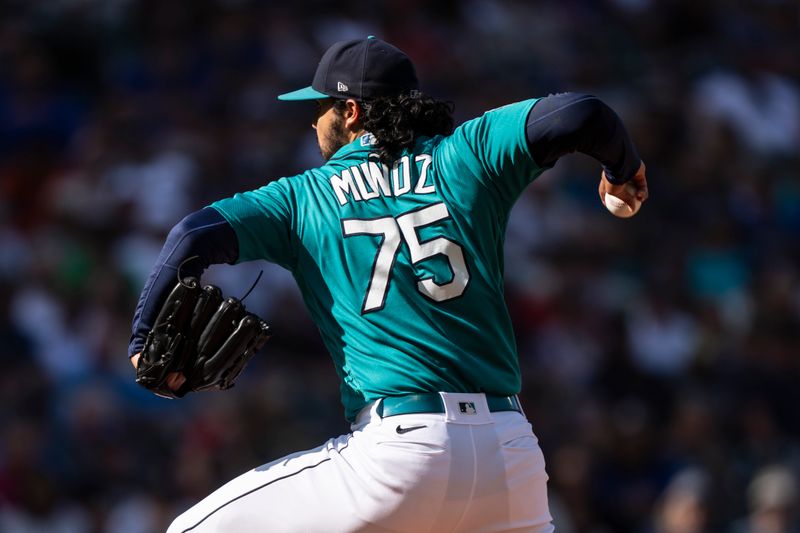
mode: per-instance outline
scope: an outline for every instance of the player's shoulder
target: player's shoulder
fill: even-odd
[[[528,114],[539,98],[532,98],[506,104],[489,109],[472,119],[465,122],[460,128],[478,124],[490,124],[494,126],[502,126],[515,125],[526,119]]]
[[[525,122],[532,108],[539,99],[534,98],[506,104],[486,110],[479,115],[465,121],[455,128],[450,135],[437,139],[437,149],[457,155],[462,152],[482,152],[485,145],[490,144],[516,142],[522,138]]]
[[[294,194],[307,188],[310,182],[311,183],[327,177],[332,170],[332,165],[326,164],[304,170],[296,174],[288,175],[277,178],[266,184],[262,188],[271,189],[273,192],[281,194]]]

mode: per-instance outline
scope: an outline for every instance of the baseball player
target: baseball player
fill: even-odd
[[[223,200],[187,216],[171,232],[137,305],[129,353],[135,366],[156,313],[180,265],[196,277],[209,265],[262,259],[282,265],[293,274],[341,378],[341,397],[352,431],[309,451],[296,453],[256,468],[231,481],[174,520],[168,532],[384,531],[388,532],[515,531],[553,531],[547,501],[545,464],[538,442],[518,400],[521,382],[514,337],[503,294],[503,242],[509,212],[524,188],[563,155],[579,150],[601,162],[600,199],[609,191],[632,205],[635,200],[623,185],[633,182],[639,202],[648,198],[644,167],[618,116],[594,96],[566,93],[514,103],[488,112],[453,129],[452,106],[421,93],[413,64],[401,50],[379,39],[371,37],[334,43],[323,55],[310,87],[279,96],[282,101],[316,101],[319,111],[314,125],[324,165]],[[173,372],[169,386],[179,388],[186,377]]]

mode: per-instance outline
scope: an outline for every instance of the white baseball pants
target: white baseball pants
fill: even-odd
[[[483,394],[441,393],[445,406],[446,414],[408,414],[381,418],[376,411],[377,402],[364,409],[352,427],[352,433],[332,439],[316,449],[296,453],[251,470],[229,482],[174,520],[167,533],[250,532],[538,532],[553,532],[547,501],[545,462],[537,440],[523,414],[513,411],[490,413]],[[464,414],[458,407],[466,402],[475,408]]]

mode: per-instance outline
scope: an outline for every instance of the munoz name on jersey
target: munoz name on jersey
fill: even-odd
[[[340,204],[344,207],[350,200],[357,201],[365,201],[376,198],[380,195],[387,197],[395,197],[404,195],[412,191],[416,194],[431,194],[436,192],[433,183],[427,183],[428,170],[432,161],[432,156],[428,154],[421,154],[414,157],[413,164],[409,155],[404,156],[394,162],[390,171],[388,166],[373,160],[349,167],[338,174],[330,177],[330,182]],[[411,168],[412,164],[418,169],[418,176],[415,182],[412,178]]]

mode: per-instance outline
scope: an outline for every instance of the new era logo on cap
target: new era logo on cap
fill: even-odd
[[[338,83],[337,81],[337,90],[340,92],[345,92],[349,91],[349,87],[345,84],[343,82],[339,81]]]

